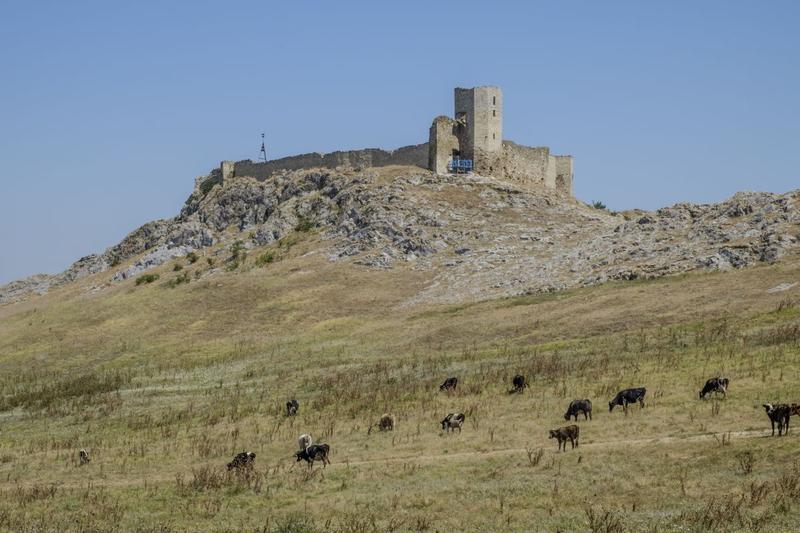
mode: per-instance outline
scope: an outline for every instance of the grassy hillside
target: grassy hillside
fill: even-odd
[[[285,245],[253,251],[233,272],[194,274],[211,268],[203,256],[193,265],[183,259],[158,267],[159,280],[138,285],[133,280],[105,288],[102,274],[25,303],[0,308],[0,493],[0,527],[5,529],[359,531],[388,530],[654,530],[792,530],[800,518],[800,465],[795,461],[800,436],[771,437],[761,402],[800,401],[800,306],[797,289],[769,294],[770,287],[800,279],[800,262],[795,258],[755,269],[626,283],[455,306],[413,306],[406,303],[432,282],[432,274],[406,266],[383,271],[330,261],[317,252],[316,235],[304,233]],[[562,415],[572,398],[592,398],[595,419],[580,422],[580,448],[559,454],[546,430],[566,424]],[[311,472],[293,459],[298,434],[307,432],[332,446],[332,466]],[[647,408],[608,412],[607,402],[619,389],[632,386],[648,387]],[[696,396],[706,378],[720,374],[732,379],[728,400],[699,401]],[[255,471],[246,475],[227,475],[224,465],[242,449],[257,453]],[[450,410],[468,414],[463,434],[442,435],[437,422]],[[393,433],[366,433],[383,412],[395,413],[399,424]],[[511,377],[519,371],[533,381],[524,395],[508,395]],[[440,393],[437,385],[450,374],[461,379],[457,393]],[[282,412],[288,398],[300,400],[300,415],[288,420]],[[76,453],[87,448],[93,462],[79,468]],[[271,251],[272,262],[256,259]]]

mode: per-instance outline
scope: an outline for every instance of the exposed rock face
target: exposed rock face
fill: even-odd
[[[267,245],[293,232],[300,222],[316,226],[325,239],[328,257],[334,261],[349,261],[372,268],[390,268],[401,263],[435,272],[435,281],[413,301],[454,302],[596,284],[610,280],[648,278],[700,269],[732,269],[776,260],[800,247],[800,190],[784,194],[740,193],[723,203],[711,205],[681,204],[651,212],[640,211],[617,215],[594,209],[549,190],[533,190],[481,176],[439,176],[411,166],[353,172],[330,170],[288,172],[264,181],[238,177],[206,189],[201,178],[177,218],[147,223],[101,254],[84,257],[62,274],[35,276],[0,288],[0,303],[17,300],[31,293],[39,293],[91,274],[111,270],[110,280],[122,280],[195,249],[222,244],[232,231],[249,246]],[[142,256],[122,270],[111,266],[135,256]]]

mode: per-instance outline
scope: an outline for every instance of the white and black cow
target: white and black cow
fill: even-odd
[[[253,452],[242,452],[237,454],[231,462],[227,464],[227,468],[229,471],[231,470],[243,468],[251,468],[254,462],[256,454]]]
[[[788,435],[789,427],[789,423],[792,412],[792,408],[786,404],[770,404],[768,403],[763,405],[767,414],[770,419],[772,427],[772,434],[774,437],[776,422],[778,426],[778,436],[782,436],[784,433]]]
[[[708,379],[703,388],[699,393],[699,398],[703,399],[710,393],[722,394],[725,399],[726,393],[729,383],[729,379],[727,378],[715,377],[715,378]]]
[[[459,433],[462,431],[462,427],[465,420],[465,415],[462,413],[449,413],[441,422],[442,431],[446,432],[455,431],[455,429],[458,429]]]
[[[298,451],[295,455],[297,462],[304,460],[309,464],[309,469],[313,468],[313,464],[315,460],[322,460],[324,469],[326,464],[330,464],[329,456],[330,448],[328,444],[315,444],[308,447],[304,450]]]

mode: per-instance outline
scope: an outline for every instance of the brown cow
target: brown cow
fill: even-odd
[[[549,438],[551,439],[555,438],[558,442],[558,448],[560,452],[563,446],[563,451],[566,451],[566,440],[570,441],[573,449],[578,446],[579,433],[580,431],[578,425],[571,425],[569,426],[563,427],[549,431]]]

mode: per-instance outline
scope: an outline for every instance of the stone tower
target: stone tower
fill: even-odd
[[[494,160],[499,157],[502,151],[502,92],[499,87],[485,86],[472,88],[455,88],[454,92],[455,112],[455,119],[457,123],[456,134],[459,140],[461,159],[473,159],[478,172],[489,167]]]
[[[428,167],[433,173],[442,175],[454,173],[474,171],[478,175],[509,180],[525,186],[540,187],[557,191],[571,197],[573,193],[573,156],[551,154],[548,147],[531,147],[504,140],[502,134],[503,112],[503,94],[499,87],[485,86],[472,88],[458,88],[454,89],[455,117],[439,116],[434,119],[429,131],[428,156]],[[451,163],[457,159],[472,161],[472,168],[464,160],[458,166]]]

